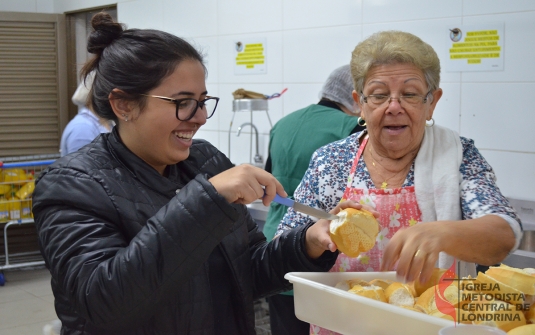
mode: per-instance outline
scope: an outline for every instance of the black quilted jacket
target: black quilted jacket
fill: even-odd
[[[229,204],[206,179],[233,166],[231,162],[213,146],[202,140],[195,141],[188,159],[170,168],[168,177],[163,177],[124,146],[115,130],[100,137],[79,151],[58,160],[41,175],[36,184],[33,209],[42,253],[51,272],[56,311],[63,324],[62,334],[187,334],[204,335],[213,334],[214,327],[207,260],[213,249],[219,246],[230,268],[238,293],[234,308],[237,312],[240,334],[255,334],[253,302],[257,298],[288,289],[290,284],[282,277],[289,271],[326,271],[334,264],[336,253],[327,252],[316,261],[309,260],[304,251],[305,227],[289,231],[271,243],[267,242],[244,206]]]

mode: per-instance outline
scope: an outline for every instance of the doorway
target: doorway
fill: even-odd
[[[68,91],[69,97],[72,97],[80,81],[80,71],[84,65],[93,55],[87,52],[87,43],[88,37],[92,30],[91,21],[94,14],[104,11],[109,14],[117,23],[117,10],[116,6],[93,8],[88,10],[66,13],[67,35],[67,60],[68,76],[67,80],[68,84]],[[68,111],[69,121],[78,113],[78,107],[70,100]]]

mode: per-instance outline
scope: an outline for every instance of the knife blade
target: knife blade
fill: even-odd
[[[273,201],[280,204],[290,207],[299,212],[318,218],[330,220],[334,220],[338,219],[338,216],[300,203],[295,201],[291,199],[282,197],[276,194],[275,199]]]

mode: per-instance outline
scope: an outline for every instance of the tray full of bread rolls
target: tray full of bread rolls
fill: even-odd
[[[394,272],[331,272],[327,273],[297,272],[287,273],[285,278],[293,283],[296,316],[303,321],[346,335],[436,335],[441,328],[458,324],[473,324],[495,327],[514,335],[535,334],[535,270],[512,268],[502,264],[479,273],[476,278],[459,278],[445,269],[434,269],[432,278],[426,283],[399,283]]]

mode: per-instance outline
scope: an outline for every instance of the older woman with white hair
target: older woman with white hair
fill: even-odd
[[[435,267],[450,269],[461,276],[475,275],[475,264],[492,265],[501,261],[518,246],[522,235],[521,222],[497,186],[494,171],[475,147],[474,142],[434,123],[433,112],[442,95],[439,59],[433,48],[412,34],[396,31],[378,32],[358,44],[352,54],[351,67],[355,90],[352,96],[361,109],[361,124],[366,125],[366,130],[324,147],[315,152],[305,176],[294,193],[295,200],[324,210],[331,210],[342,200],[351,200],[369,205],[379,212],[380,231],[373,249],[353,259],[341,253],[331,271],[372,271],[395,270],[399,277],[407,281],[418,280],[426,283]],[[315,220],[290,209],[279,226],[277,233]],[[312,326],[313,334],[327,334],[331,332]]]

